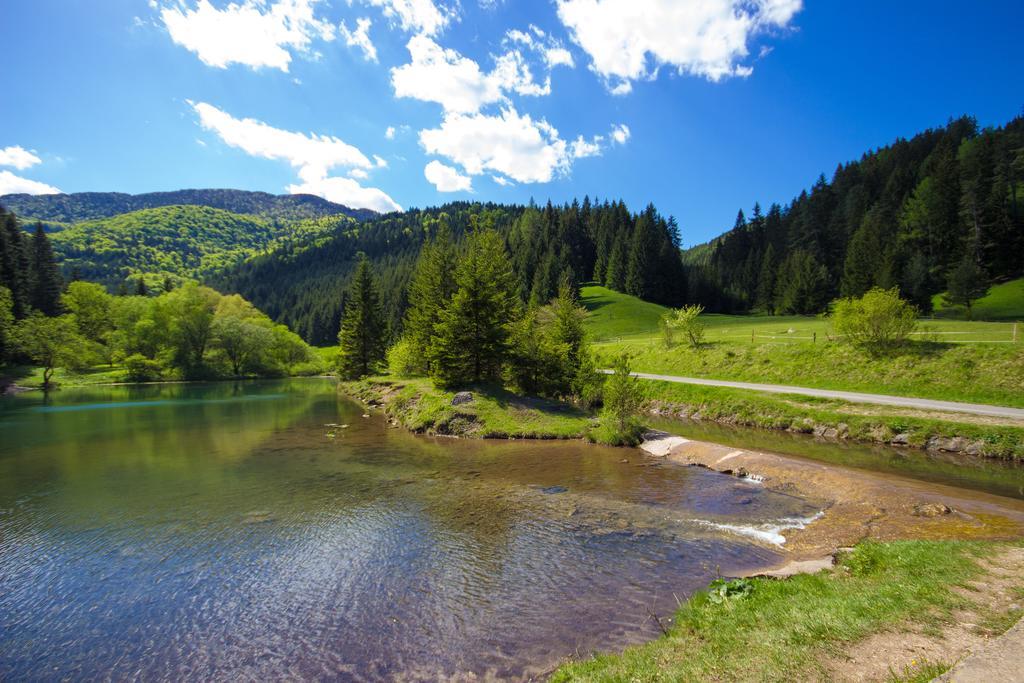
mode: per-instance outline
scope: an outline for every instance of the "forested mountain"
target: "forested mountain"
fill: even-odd
[[[517,279],[519,295],[525,303],[544,304],[557,295],[559,283],[565,279],[575,283],[596,279],[615,289],[665,304],[680,304],[686,299],[686,276],[679,254],[679,235],[674,220],[663,218],[652,205],[639,214],[631,214],[622,203],[584,201],[562,206],[520,206],[457,202],[429,209],[390,214],[340,229],[316,245],[289,244],[251,259],[211,281],[221,290],[238,292],[316,345],[335,342],[348,282],[360,251],[368,256],[380,278],[384,312],[394,332],[398,332],[406,305],[407,287],[414,262],[426,238],[436,233],[442,223],[447,224],[457,245],[474,226],[494,226],[505,241]]]
[[[162,282],[165,277],[203,279],[258,252],[296,240],[307,242],[341,224],[355,223],[353,219],[343,214],[293,222],[234,213],[202,206],[169,206],[132,212],[108,218],[77,223],[50,236],[66,278],[96,281],[114,290],[127,279],[145,275],[148,281]]]
[[[860,160],[839,165],[829,181],[823,174],[813,186],[784,207],[774,204],[765,213],[756,204],[748,218],[741,211],[732,230],[686,255],[684,261],[694,264],[689,297],[715,310],[736,311],[756,310],[772,313],[817,313],[837,296],[858,296],[873,286],[896,287],[923,311],[930,311],[932,294],[946,290],[949,277],[966,262],[980,267],[991,281],[1004,280],[1024,273],[1024,118],[1018,117],[1003,127],[979,130],[975,121],[966,117],[864,155]]]
[[[240,214],[254,215],[269,219],[286,220],[305,220],[340,214],[362,220],[378,215],[369,209],[353,209],[313,195],[304,194],[272,195],[268,193],[226,189],[189,189],[170,192],[159,192],[134,195],[111,192],[95,192],[42,195],[12,194],[0,196],[0,204],[19,216],[23,222],[69,223],[106,218],[135,211],[177,205],[204,206]]]

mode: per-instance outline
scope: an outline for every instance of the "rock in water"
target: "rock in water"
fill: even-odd
[[[455,394],[451,401],[451,405],[455,406],[462,404],[467,403],[473,400],[473,396],[471,392],[462,391]]]
[[[913,513],[915,516],[924,517],[936,517],[949,514],[952,512],[951,508],[941,503],[924,503],[915,505]]]

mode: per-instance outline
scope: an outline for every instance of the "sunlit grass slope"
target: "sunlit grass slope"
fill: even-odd
[[[1024,277],[993,286],[987,296],[976,302],[972,308],[972,317],[976,320],[1008,320],[1019,321],[1024,320]],[[933,306],[937,317],[952,318],[965,318],[965,312],[961,309],[945,307],[941,294],[933,297]]]

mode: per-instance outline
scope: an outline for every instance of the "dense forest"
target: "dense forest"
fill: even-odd
[[[238,292],[314,344],[332,344],[339,328],[346,290],[360,252],[368,256],[381,282],[385,318],[396,336],[401,330],[409,280],[422,244],[445,225],[457,246],[477,227],[495,228],[509,252],[521,302],[543,304],[554,298],[563,279],[575,285],[596,279],[615,289],[660,303],[678,305],[687,297],[686,275],[680,257],[680,234],[673,218],[664,219],[652,205],[639,214],[631,214],[622,202],[592,202],[589,198],[567,205],[523,206],[457,202],[434,208],[385,215],[340,229],[315,245],[293,243],[255,257],[211,281],[216,288]]]
[[[353,209],[313,195],[304,194],[272,195],[267,193],[227,189],[192,189],[169,192],[159,192],[134,195],[112,192],[95,192],[41,195],[13,194],[0,196],[0,205],[21,217],[26,223],[63,224],[111,217],[140,210],[179,205],[201,206],[282,221],[306,220],[336,215],[345,215],[360,220],[375,216],[376,212],[366,209]]]
[[[353,223],[354,219],[342,214],[295,221],[289,221],[235,213],[203,206],[170,206],[137,211],[108,218],[79,222],[50,236],[66,277],[98,282],[116,291],[124,282],[142,277],[151,285],[162,283],[168,277],[175,281],[185,278],[201,280],[256,253],[296,240],[308,243],[343,224]]]
[[[930,130],[867,154],[859,160],[838,166],[829,182],[823,174],[813,186],[784,207],[772,204],[765,213],[756,204],[748,217],[741,210],[733,230],[683,256],[693,268],[689,297],[716,311],[780,313],[818,313],[838,296],[859,296],[874,286],[889,288],[895,286],[924,313],[931,309],[932,295],[947,289],[952,278],[977,274],[989,283],[1019,276],[1024,272],[1024,118],[1018,117],[1003,127],[980,130],[972,118],[953,119],[945,128]]]

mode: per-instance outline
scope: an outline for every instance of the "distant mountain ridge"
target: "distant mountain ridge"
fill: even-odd
[[[379,215],[370,209],[355,209],[331,202],[318,196],[306,194],[273,195],[268,193],[228,189],[185,189],[171,192],[157,192],[134,195],[114,192],[91,192],[45,195],[10,194],[0,196],[0,205],[21,217],[23,221],[38,220],[46,222],[69,223],[107,218],[139,210],[178,205],[201,206],[271,219],[304,220],[342,214],[358,220],[366,220]]]

